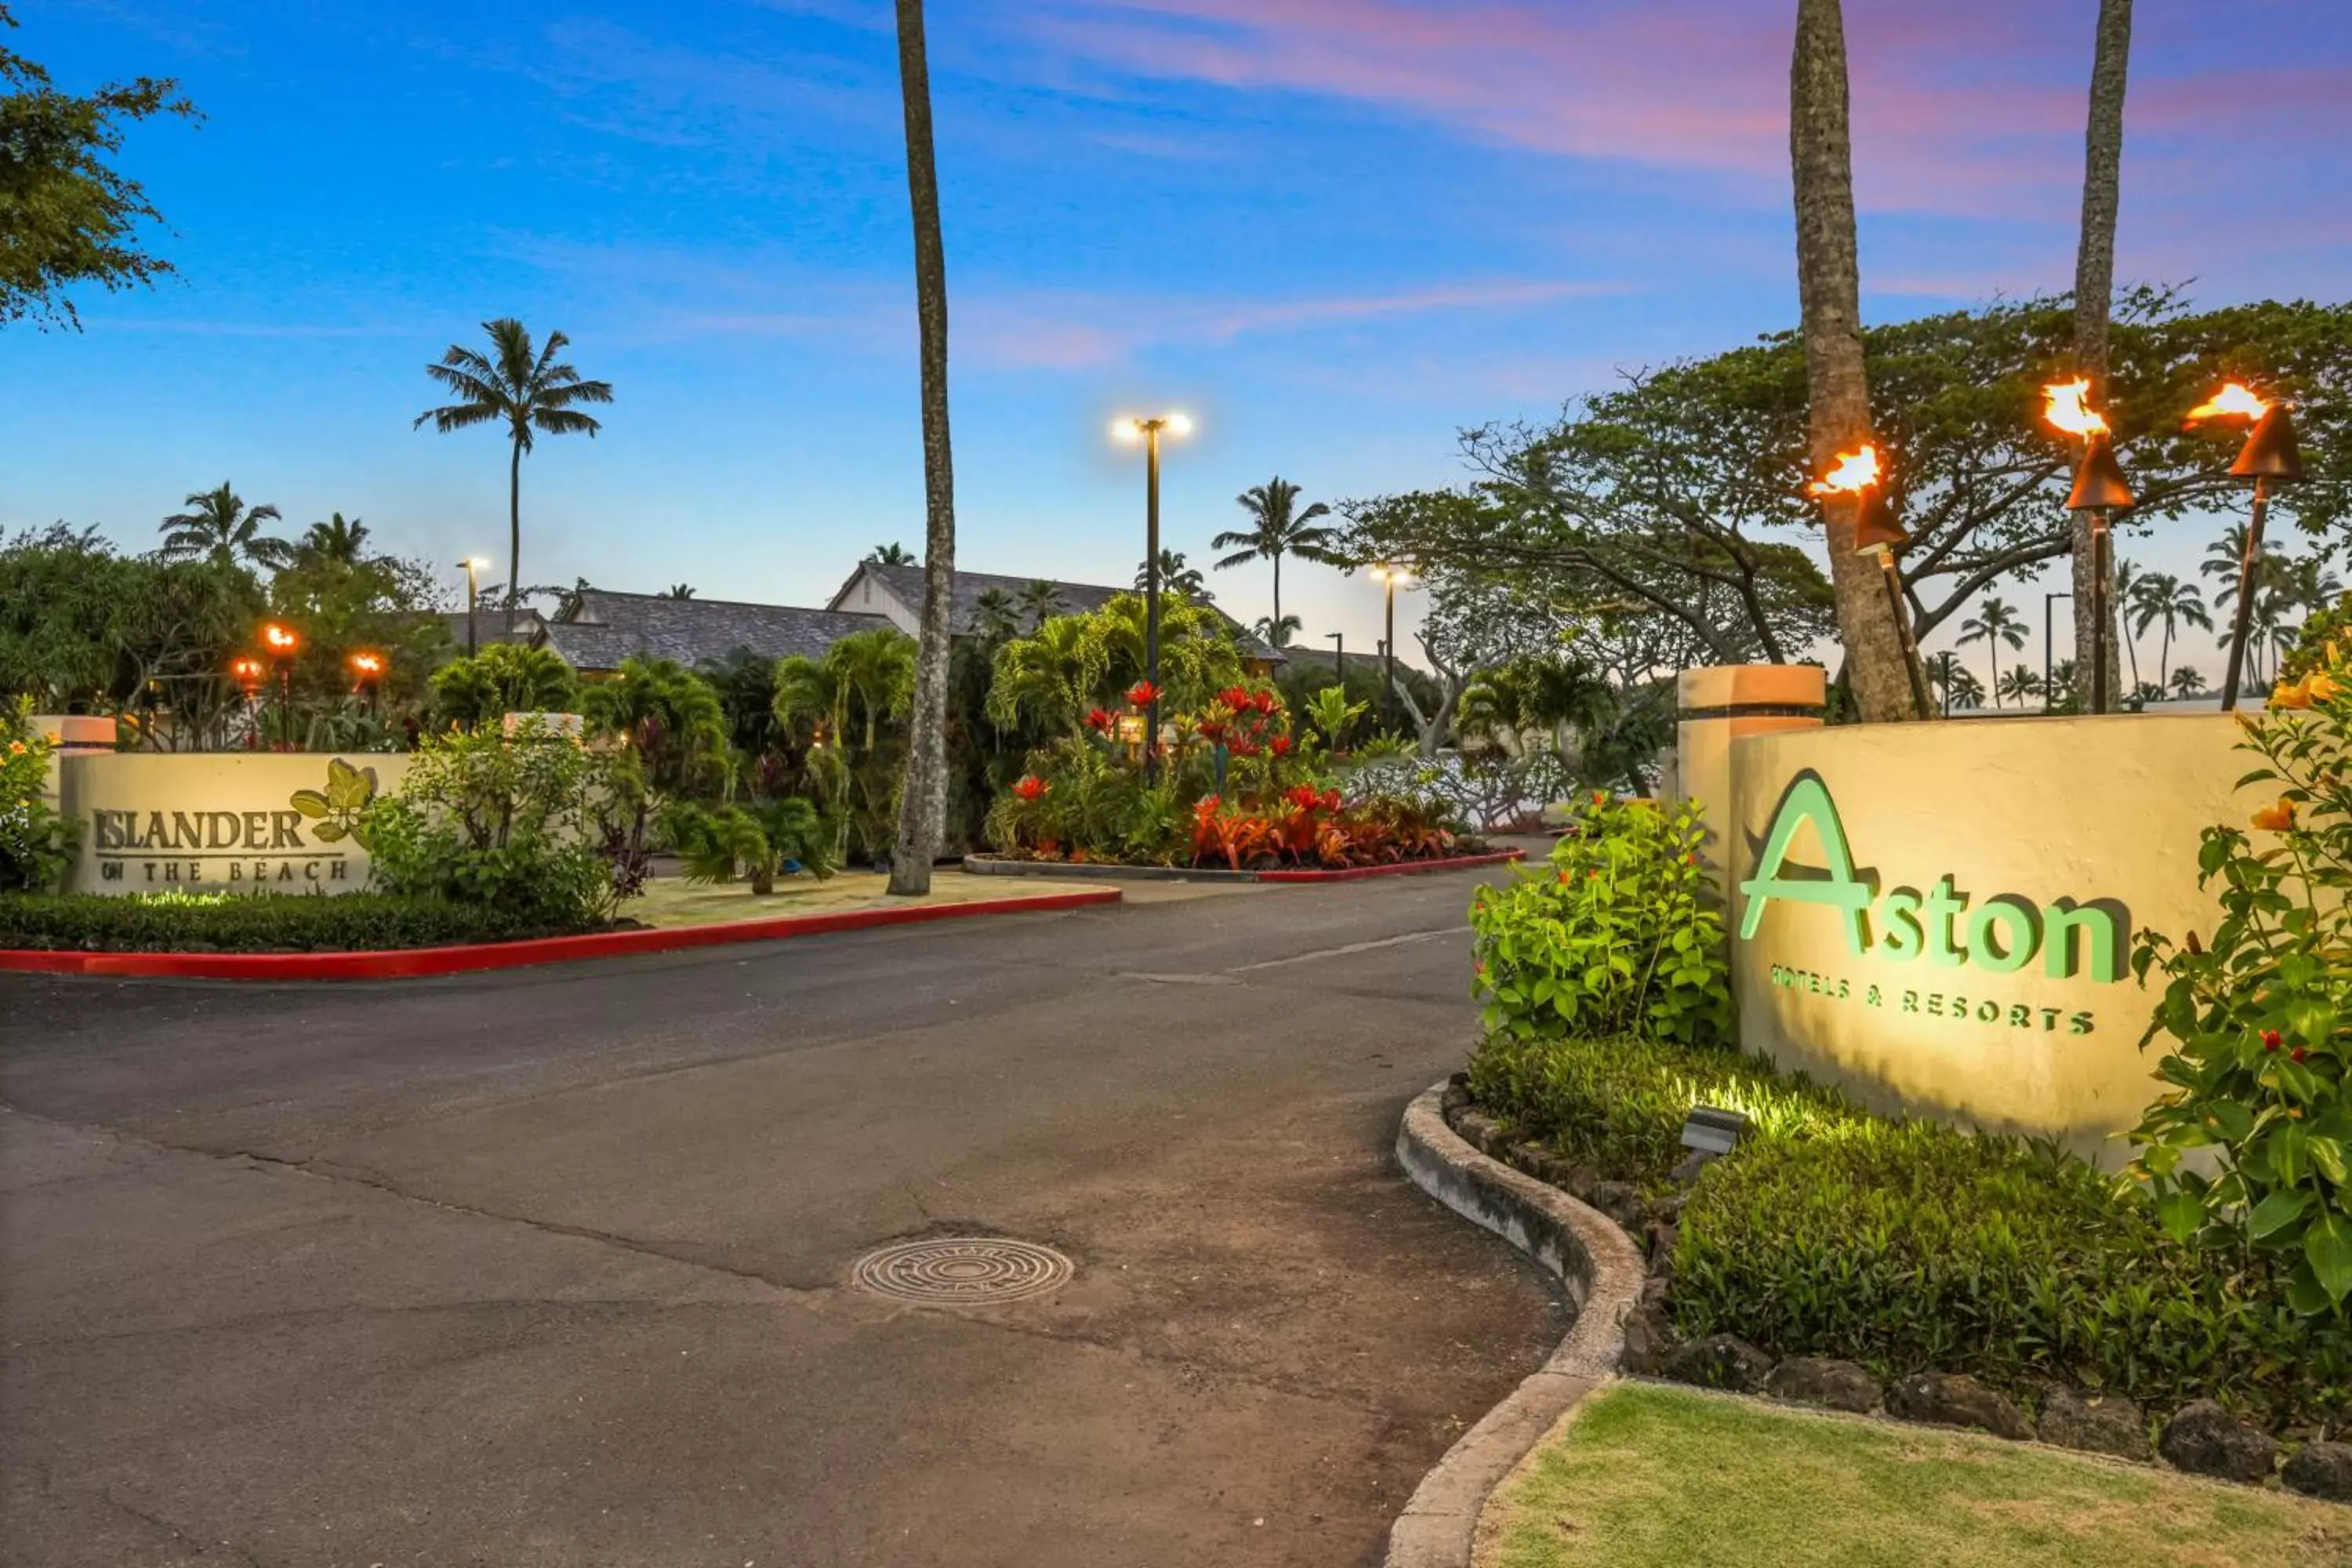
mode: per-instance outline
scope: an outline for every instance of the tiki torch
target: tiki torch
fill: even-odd
[[[1854,541],[1856,554],[1876,555],[1901,647],[1916,719],[1927,720],[1930,711],[1894,552],[1908,542],[1907,535],[1897,525],[1883,492],[1881,468],[1874,445],[1865,444],[1854,452],[1839,453],[1829,474],[1809,485],[1809,493],[1819,499],[1853,495],[1858,505]]]
[[[2107,588],[2110,581],[2110,522],[2113,512],[2128,510],[2136,503],[2113,450],[2108,422],[2084,401],[2091,385],[2086,378],[2046,386],[2045,420],[2057,429],[2080,438],[2084,443],[2067,505],[2069,510],[2090,513],[2093,550],[2093,589],[2091,607],[2094,626],[2091,712],[2105,713],[2108,709],[2106,662],[2112,628]]]
[[[2239,383],[2229,383],[2210,401],[2190,411],[2187,425],[2215,418],[2244,418],[2252,422],[2248,437],[2228,473],[2254,480],[2251,517],[2244,539],[2224,684],[2223,711],[2234,710],[2243,668],[2270,489],[2274,484],[2296,481],[2305,476],[2298,446],[2286,405],[2263,400]]]

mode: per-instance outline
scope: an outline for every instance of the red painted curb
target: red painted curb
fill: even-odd
[[[84,976],[314,981],[411,978],[662,952],[997,914],[1056,910],[1120,901],[1120,889],[1102,889],[1029,897],[776,917],[690,927],[646,929],[467,945],[382,951],[300,953],[173,953],[0,950],[0,970]]]
[[[1525,850],[1517,848],[1497,852],[1433,860],[1399,862],[1376,866],[1334,869],[1285,869],[1260,871],[1256,876],[1261,882],[1298,883],[1338,882],[1378,877],[1433,873],[1524,860]]]

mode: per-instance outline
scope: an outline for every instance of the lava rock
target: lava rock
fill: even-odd
[[[2246,1482],[2258,1482],[2271,1476],[2278,1445],[2266,1434],[2236,1419],[2213,1400],[2196,1400],[2182,1407],[2164,1427],[2158,1448],[2167,1461],[2186,1471]]]
[[[2037,1430],[2042,1442],[2145,1462],[2149,1458],[2148,1428],[2144,1414],[2135,1403],[2120,1395],[2087,1395],[2069,1387],[2053,1388],[2042,1404]]]
[[[1496,1137],[1498,1130],[1496,1121],[1482,1110],[1472,1109],[1465,1110],[1454,1119],[1454,1129],[1460,1137],[1483,1152]]]
[[[1640,1303],[1644,1307],[1664,1310],[1670,1300],[1672,1280],[1667,1277],[1654,1275],[1645,1278],[1639,1295]]]
[[[2290,1489],[2317,1498],[2340,1502],[2352,1502],[2352,1444],[2329,1441],[2316,1441],[2307,1444],[2287,1461],[2282,1475],[2283,1483]]]
[[[1587,1201],[1634,1237],[1640,1237],[1648,1219],[1648,1206],[1637,1189],[1630,1184],[1613,1181],[1603,1181],[1595,1184]]]
[[[1441,1112],[1450,1119],[1472,1103],[1472,1097],[1466,1084],[1461,1081],[1450,1081],[1441,1096]]]
[[[1944,1426],[1981,1429],[2013,1440],[2032,1437],[2032,1428],[2011,1401],[1967,1374],[1926,1373],[1901,1379],[1885,1394],[1887,1413],[1903,1419]]]
[[[1777,1398],[1860,1414],[1868,1414],[1879,1405],[1884,1387],[1865,1368],[1849,1361],[1800,1356],[1777,1364],[1765,1380],[1764,1392]]]
[[[1728,1333],[1716,1333],[1684,1345],[1669,1355],[1663,1370],[1665,1376],[1675,1381],[1740,1393],[1752,1393],[1760,1388],[1774,1365],[1770,1357],[1757,1346]]]
[[[1670,1320],[1663,1308],[1644,1303],[1628,1313],[1623,1325],[1624,1347],[1621,1356],[1621,1366],[1628,1374],[1654,1376],[1663,1372],[1673,1351],[1674,1338]]]
[[[1672,1277],[1678,1229],[1675,1226],[1653,1220],[1645,1228],[1643,1242],[1647,1257],[1647,1272],[1653,1276]]]

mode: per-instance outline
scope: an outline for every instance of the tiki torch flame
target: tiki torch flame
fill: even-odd
[[[1838,454],[1835,464],[1827,475],[1809,485],[1808,493],[1816,497],[1859,493],[1878,483],[1881,477],[1880,462],[1874,445],[1865,444],[1856,451]]]
[[[2260,419],[2272,405],[2240,383],[2231,382],[2227,384],[2210,400],[2191,410],[2186,417],[2186,423],[2192,424],[2209,419],[2224,418]]]
[[[2090,390],[2088,378],[2079,378],[2071,382],[2045,385],[2046,403],[2043,416],[2046,422],[2065,434],[2084,438],[2107,431],[2109,427],[2104,417],[2087,405],[2085,399]]]

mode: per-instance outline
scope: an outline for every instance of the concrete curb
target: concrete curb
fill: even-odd
[[[1000,914],[1045,912],[1121,901],[1118,889],[1097,889],[1025,897],[862,910],[465,945],[359,952],[265,953],[127,952],[59,950],[0,950],[0,971],[97,977],[189,978],[272,982],[372,980],[426,977],[590,959],[615,957]]]
[[[1335,869],[1307,868],[1239,871],[1212,868],[1020,860],[983,856],[966,856],[962,868],[973,875],[1069,878],[1077,879],[1242,883],[1258,882],[1288,884],[1354,881],[1367,878],[1438,873],[1524,860],[1526,850],[1515,848],[1489,853]]]
[[[1470,1429],[1423,1479],[1391,1531],[1386,1568],[1469,1568],[1478,1519],[1490,1496],[1541,1437],[1576,1404],[1614,1374],[1623,1348],[1622,1319],[1638,1301],[1645,1267],[1632,1239],[1613,1221],[1573,1197],[1484,1155],[1453,1131],[1443,1115],[1444,1081],[1418,1096],[1405,1110],[1396,1142],[1397,1160],[1415,1184],[1455,1213],[1500,1236],[1560,1279],[1575,1308],[1575,1323],[1544,1364]]]

